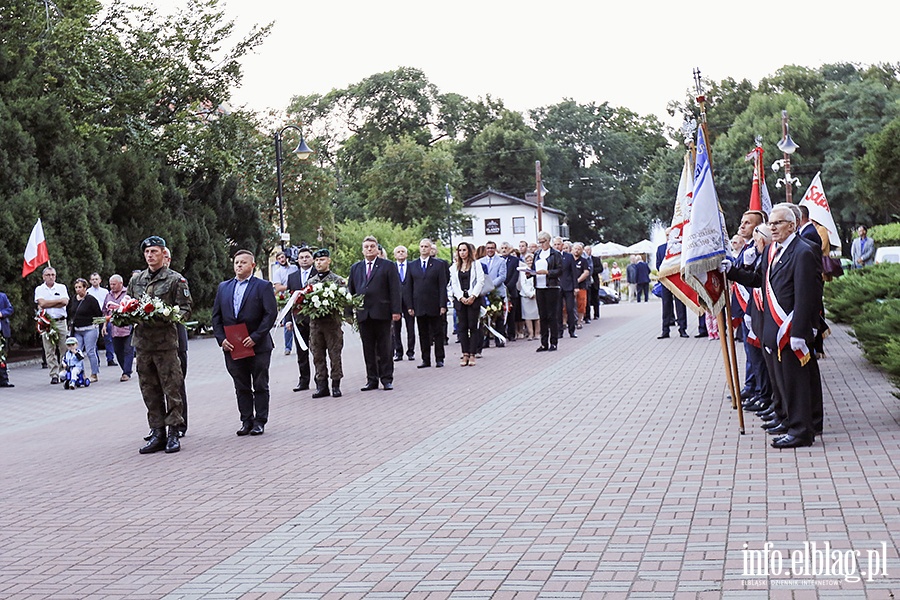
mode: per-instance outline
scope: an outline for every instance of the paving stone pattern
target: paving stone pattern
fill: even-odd
[[[811,448],[777,451],[749,413],[744,436],[727,399],[718,342],[696,338],[658,340],[659,303],[605,306],[603,317],[560,343],[560,352],[535,354],[536,342],[519,341],[487,350],[476,368],[457,367],[458,348],[451,344],[445,369],[415,369],[417,361],[396,363],[395,391],[359,392],[365,380],[358,339],[346,331],[344,398],[310,399],[311,392],[294,393],[296,358],[273,353],[271,417],[264,436],[241,438],[232,385],[213,339],[191,340],[188,385],[190,428],[179,454],[138,455],[147,420],[135,380],[119,383],[117,369],[103,368],[100,383],[73,392],[49,385],[47,371],[31,364],[10,369],[16,388],[0,391],[9,416],[0,428],[0,598],[274,599],[377,598],[525,599],[541,598],[892,598],[900,589],[900,474],[900,404],[884,376],[868,365],[846,331],[836,326],[822,364],[825,389],[825,433]],[[866,570],[868,551],[884,554],[888,573],[852,582],[840,575],[745,575],[746,550],[762,550],[767,542],[784,557],[784,570],[807,543],[861,553],[857,570]]]

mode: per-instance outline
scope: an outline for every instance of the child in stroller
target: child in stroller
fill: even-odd
[[[85,355],[78,347],[76,337],[70,337],[66,339],[67,351],[63,359],[64,375],[63,373],[64,389],[74,389],[77,387],[88,387],[91,381],[84,375],[84,366],[83,362]]]

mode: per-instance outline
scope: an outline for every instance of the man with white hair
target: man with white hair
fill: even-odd
[[[783,421],[772,421],[763,427],[771,434],[778,435],[771,444],[776,448],[794,448],[812,445],[816,435],[822,432],[822,391],[820,375],[815,355],[811,350],[818,325],[817,275],[820,258],[810,246],[798,238],[796,231],[798,219],[791,207],[778,205],[770,212],[769,225],[772,231],[772,243],[764,248],[762,260],[754,271],[733,269],[730,259],[723,260],[723,268],[730,278],[748,287],[761,287],[764,309],[761,341],[777,396],[782,404]]]

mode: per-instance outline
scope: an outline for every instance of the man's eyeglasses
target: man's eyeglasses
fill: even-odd
[[[768,224],[771,227],[775,227],[783,225],[789,223],[791,223],[791,221],[785,220],[776,220],[772,221],[769,221]]]

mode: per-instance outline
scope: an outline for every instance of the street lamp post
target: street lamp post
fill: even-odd
[[[451,249],[451,256],[453,249],[452,232],[451,213],[452,201],[452,197],[449,186],[449,183],[445,183],[445,197],[447,208],[447,218],[448,232],[449,246]]]
[[[783,158],[774,162],[772,166],[773,171],[777,172],[782,165],[785,170],[785,178],[776,180],[776,188],[780,188],[783,184],[786,189],[786,203],[792,203],[792,186],[796,185],[799,189],[800,179],[791,176],[791,171],[790,156],[800,147],[791,138],[789,133],[788,118],[788,114],[786,110],[782,110],[782,130],[783,136],[776,146],[783,152]]]
[[[297,125],[289,124],[274,133],[274,138],[276,161],[276,172],[279,218],[279,234],[282,251],[284,251],[286,239],[285,229],[282,174],[283,153],[282,148],[282,139],[284,132],[290,129],[296,130],[300,135],[300,142],[297,147],[292,153],[297,155],[300,160],[307,160],[313,151],[306,145],[302,131]]]

